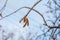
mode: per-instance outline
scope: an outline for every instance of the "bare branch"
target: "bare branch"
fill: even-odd
[[[9,0],[6,0],[5,4],[3,6],[0,10],[0,11],[4,11],[5,8],[8,1]]]
[[[42,0],[40,0],[36,2],[28,12],[21,20],[21,22],[24,18],[25,17],[31,12],[31,10]]]
[[[52,29],[48,29],[46,32],[40,35],[39,34],[35,40],[37,40],[37,38],[43,35],[44,35]]]
[[[49,26],[50,29],[55,28],[60,28],[60,24],[57,26]]]
[[[59,7],[60,7],[59,3],[58,5],[56,1],[57,0],[53,0],[54,3]]]
[[[46,26],[48,26],[43,15],[41,13],[34,9],[32,9],[34,11],[40,15],[43,19],[44,22]],[[32,8],[27,7],[23,7],[21,8],[26,8],[30,9]],[[22,21],[21,19],[20,22]]]
[[[26,7],[22,7],[18,9],[12,13],[8,15],[7,15],[4,17],[0,19],[1,20],[11,15],[24,8],[30,9],[32,8]],[[48,26],[45,20],[45,19],[41,13],[34,9],[31,9],[40,15],[43,19],[43,20],[46,25],[47,26]],[[20,20],[20,22],[21,22],[21,21]]]

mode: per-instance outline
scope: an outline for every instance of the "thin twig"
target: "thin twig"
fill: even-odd
[[[7,15],[4,17],[0,19],[1,20],[11,15],[24,8],[30,9],[32,8],[26,7],[22,7],[18,9],[12,13],[8,15]],[[34,9],[31,9],[40,15],[43,19],[44,23],[47,24],[45,20],[45,19],[41,13]]]
[[[55,1],[57,0],[53,0],[54,3],[59,7],[60,7],[60,5],[57,5],[59,4]]]
[[[37,40],[37,38],[43,35],[44,35],[52,29],[48,29],[45,33],[42,34],[37,36],[35,40]]]
[[[57,26],[47,26],[51,29],[54,28],[58,29],[56,28],[60,28],[60,24]]]
[[[20,23],[31,11],[41,0],[40,0],[36,2],[28,12],[21,20]]]
[[[4,11],[5,8],[8,1],[9,0],[6,0],[5,4],[3,6],[0,10],[0,11]]]

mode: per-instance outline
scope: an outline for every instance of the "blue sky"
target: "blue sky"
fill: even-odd
[[[29,19],[29,26],[28,27],[27,26],[25,28],[22,27],[24,23],[23,22],[19,23],[19,21],[28,12],[29,9],[26,9],[26,8],[22,9],[22,10],[20,10],[14,14],[5,18],[0,21],[0,25],[2,25],[4,30],[7,31],[8,34],[9,32],[15,32],[16,35],[15,36],[16,39],[15,40],[17,40],[19,35],[21,34],[21,35],[23,35],[23,37],[26,39],[27,35],[30,32],[32,33],[32,35],[35,35],[36,32],[37,32],[37,34],[42,34],[44,32],[40,31],[40,26],[42,25],[43,26],[43,23],[44,23],[42,17],[37,14],[36,12],[33,11],[30,12],[30,14],[27,17]],[[3,16],[5,16],[13,12],[19,8],[21,7],[27,6],[27,7],[32,7],[36,1],[37,2],[38,0],[8,0],[5,10],[3,12],[2,14],[3,14]],[[52,14],[46,14],[46,11],[49,10],[45,5],[47,3],[48,0],[43,0],[39,4],[34,7],[34,9],[35,9],[45,16],[44,17],[46,18],[46,20],[50,18],[47,18],[49,15],[52,15],[52,17],[54,16]],[[0,10],[4,4],[6,0],[0,0]],[[55,20],[51,18],[52,20]],[[49,25],[51,25],[50,23]],[[43,27],[42,29],[44,29]],[[40,25],[40,24],[42,24]],[[46,27],[47,28],[47,27]],[[38,32],[39,31],[39,32]]]

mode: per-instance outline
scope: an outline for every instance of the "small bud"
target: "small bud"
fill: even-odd
[[[0,17],[2,17],[2,13],[0,13]]]

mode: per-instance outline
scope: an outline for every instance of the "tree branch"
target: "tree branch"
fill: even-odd
[[[49,26],[50,29],[55,28],[60,28],[60,24],[57,26]]]
[[[22,7],[20,8],[8,15],[7,15],[4,17],[0,19],[1,20],[11,15],[24,8],[30,9],[32,8],[26,7]],[[47,24],[45,20],[45,19],[41,13],[34,9],[31,9],[40,15],[43,19],[44,23]]]
[[[31,11],[41,0],[40,0],[36,2],[28,12],[21,20],[20,23]]]
[[[5,11],[3,9],[5,8],[8,1],[9,0],[6,0],[5,4],[3,6],[0,10],[1,11]]]

